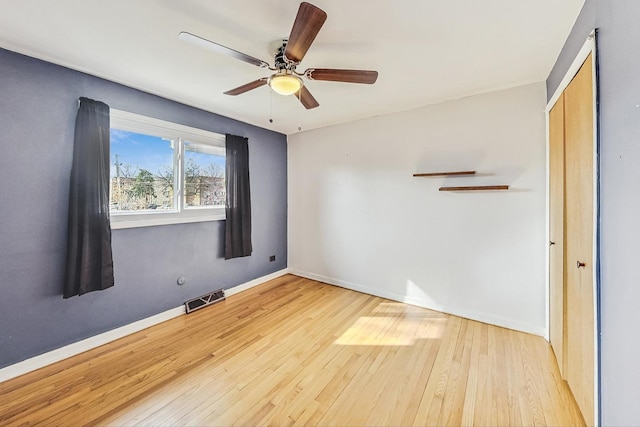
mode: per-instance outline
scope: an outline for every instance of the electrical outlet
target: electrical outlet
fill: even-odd
[[[274,262],[276,260],[276,256],[275,255],[271,255],[269,258],[270,263],[271,262]]]

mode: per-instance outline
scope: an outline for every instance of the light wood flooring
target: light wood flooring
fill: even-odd
[[[61,362],[0,384],[0,426],[36,424],[48,425],[275,425],[369,426],[438,425],[516,426],[521,425],[584,425],[574,401],[560,376],[550,347],[542,338],[387,300],[298,277],[287,275],[228,298],[225,302],[171,320]]]

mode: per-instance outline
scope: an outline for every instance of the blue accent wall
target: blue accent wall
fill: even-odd
[[[186,300],[220,288],[229,288],[287,267],[287,157],[286,136],[36,59],[0,49],[0,368],[179,306]],[[64,300],[62,296],[66,239],[68,192],[76,112],[80,96],[103,101],[113,108],[224,134],[229,133],[249,138],[253,233],[253,256],[225,261],[223,257],[224,221],[220,221],[114,230],[112,239],[115,274],[115,287]],[[180,275],[188,280],[182,287],[175,284]],[[269,262],[269,255],[276,255],[276,262]]]
[[[600,370],[601,389],[600,410],[601,423],[605,426],[640,426],[639,386],[640,382],[640,341],[638,331],[640,323],[640,269],[638,265],[640,234],[640,192],[637,187],[640,181],[640,44],[640,0],[586,0],[584,7],[547,82],[548,96],[552,95],[591,29],[598,28],[599,132],[600,243],[599,247],[600,273]]]

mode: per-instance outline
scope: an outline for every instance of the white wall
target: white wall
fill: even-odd
[[[291,272],[360,291],[542,335],[545,327],[545,124],[543,110],[546,102],[545,83],[541,82],[512,89],[457,100],[414,110],[291,135],[288,142],[289,267]],[[487,185],[508,183],[510,191],[456,193],[437,191],[441,185]],[[412,173],[476,169],[476,177],[414,178]]]

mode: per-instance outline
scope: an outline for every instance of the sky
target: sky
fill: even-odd
[[[115,164],[117,154],[117,161],[120,165],[120,172],[122,177],[126,173],[127,165],[135,175],[139,169],[145,169],[156,175],[173,165],[173,152],[172,141],[167,141],[160,137],[152,136],[115,129],[111,129],[110,163],[111,177],[115,177],[117,173]],[[193,158],[201,167],[205,168],[212,162],[216,163],[224,169],[224,157],[187,151],[186,158]]]

